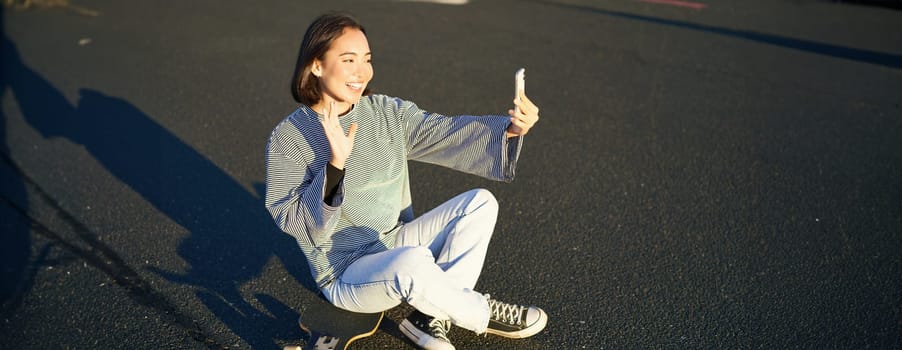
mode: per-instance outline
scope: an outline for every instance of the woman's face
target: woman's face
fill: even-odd
[[[322,98],[313,108],[318,112],[323,113],[323,107],[327,106],[334,101],[340,112],[345,112],[359,100],[373,76],[373,70],[371,62],[371,54],[367,39],[364,33],[357,29],[348,27],[343,30],[342,34],[334,40],[322,60],[317,59],[313,61],[312,73],[318,77],[321,89]]]

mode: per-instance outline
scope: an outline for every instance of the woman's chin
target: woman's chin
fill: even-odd
[[[346,96],[348,97],[344,99],[344,102],[354,105],[355,104],[357,104],[362,96],[362,94],[355,94],[357,95]]]

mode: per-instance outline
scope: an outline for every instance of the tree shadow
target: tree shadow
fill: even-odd
[[[3,88],[12,92],[25,120],[45,138],[60,137],[81,145],[109,172],[191,234],[178,245],[177,252],[189,265],[185,273],[168,272],[150,266],[146,268],[173,282],[195,287],[196,297],[228,327],[254,348],[274,347],[276,339],[296,338],[299,334],[296,324],[297,313],[270,295],[257,294],[253,297],[267,310],[259,310],[243,297],[239,288],[247,282],[260,276],[270,257],[278,257],[291,275],[315,296],[317,289],[309,274],[305,260],[291,237],[280,232],[272,222],[260,196],[247,191],[227,173],[127,101],[90,89],[80,89],[78,103],[74,106],[50,83],[22,61],[14,44],[4,34],[2,41]],[[4,267],[11,266],[9,275],[4,271],[4,301],[7,281],[23,281],[30,245],[27,225],[10,231],[4,226],[3,251],[18,252],[4,256]],[[4,181],[3,195],[21,203],[26,201],[24,185]],[[10,154],[4,142],[0,142],[3,154]],[[150,236],[156,232],[141,232]]]

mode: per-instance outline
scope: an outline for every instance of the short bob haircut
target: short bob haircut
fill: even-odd
[[[322,14],[312,22],[307,29],[301,44],[297,61],[291,84],[291,92],[294,100],[308,106],[312,106],[321,100],[321,89],[318,79],[312,73],[312,65],[315,59],[323,60],[325,54],[331,46],[334,40],[342,34],[345,28],[352,28],[357,29],[366,34],[365,30],[359,22],[349,14],[338,12]],[[369,95],[371,91],[367,88],[362,95]]]

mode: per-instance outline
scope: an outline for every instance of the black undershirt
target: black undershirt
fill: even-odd
[[[335,167],[330,163],[328,162],[326,172],[326,178],[324,203],[328,205],[333,205],[333,199],[337,191],[339,184],[343,178],[345,173],[343,169],[339,169]]]

